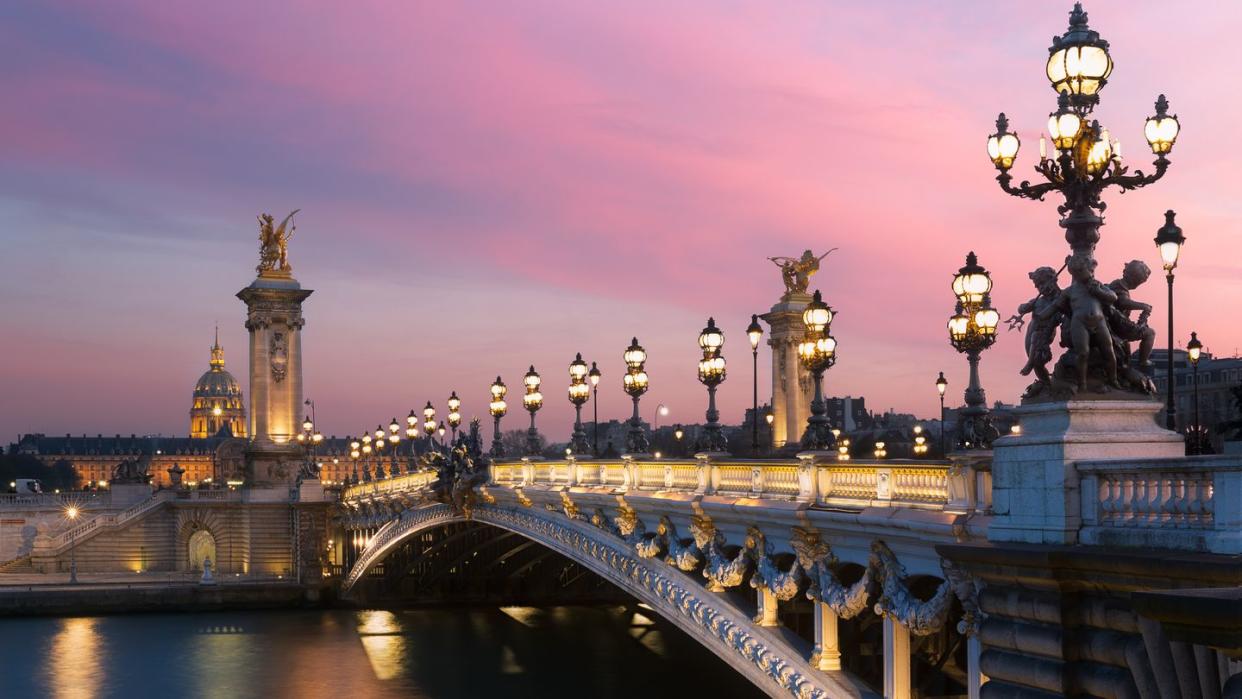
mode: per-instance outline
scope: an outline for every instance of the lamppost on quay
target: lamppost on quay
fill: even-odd
[[[985,268],[979,265],[972,251],[967,256],[965,264],[953,278],[952,288],[957,298],[955,313],[947,323],[952,346],[958,351],[967,355],[970,369],[968,386],[965,391],[965,407],[961,410],[958,428],[958,446],[962,448],[988,449],[999,434],[993,425],[978,371],[980,353],[995,343],[1000,314],[990,304],[991,279]]]
[[[1155,114],[1146,119],[1143,132],[1155,158],[1151,173],[1131,169],[1121,160],[1120,147],[1092,113],[1113,69],[1108,42],[1088,26],[1088,15],[1077,2],[1070,14],[1068,31],[1053,39],[1046,65],[1046,75],[1057,96],[1057,106],[1046,123],[1055,153],[1049,158],[1042,136],[1039,162],[1033,168],[1044,180],[1033,184],[1026,180],[1015,186],[1010,172],[1020,147],[1018,135],[1010,132],[1004,112],[996,119],[996,132],[987,139],[987,152],[998,172],[996,179],[1005,193],[1037,201],[1054,192],[1063,196],[1060,225],[1072,253],[1064,261],[1073,283],[1060,293],[1068,297],[1069,307],[1049,306],[1034,315],[1037,323],[1056,324],[1060,315],[1068,316],[1065,325],[1076,329],[1069,339],[1073,347],[1060,359],[1053,374],[1037,372],[1037,380],[1028,390],[1022,401],[1083,399],[1119,389],[1144,397],[1152,393],[1150,382],[1138,367],[1131,366],[1128,345],[1134,330],[1124,330],[1116,337],[1108,322],[1098,323],[1101,307],[1115,303],[1116,296],[1095,279],[1095,252],[1106,206],[1101,194],[1112,185],[1124,192],[1150,185],[1164,176],[1170,164],[1168,156],[1181,128],[1176,115],[1170,115],[1168,100],[1161,94],[1155,102]],[[1052,327],[1041,329],[1040,342],[1028,344],[1028,366],[1047,364]]]
[[[937,391],[939,395],[940,411],[940,449],[942,456],[946,454],[945,433],[945,421],[946,417],[945,410],[945,395],[948,383],[942,371],[935,382]]]
[[[1174,271],[1178,263],[1181,246],[1186,242],[1182,230],[1174,221],[1176,213],[1170,209],[1165,214],[1166,222],[1157,232],[1155,239],[1166,275],[1168,300],[1167,323],[1168,323],[1166,369],[1167,388],[1166,395],[1166,429],[1176,430],[1175,416],[1174,383]]]
[[[299,478],[318,478],[319,468],[316,459],[318,445],[323,441],[323,435],[315,429],[315,424],[311,416],[305,416],[302,425],[302,431],[297,434],[296,438],[298,442],[304,449],[304,461]],[[313,406],[312,402],[308,400],[306,403]]]
[[[643,429],[639,408],[640,397],[649,389],[649,379],[644,367],[647,354],[635,337],[623,355],[628,370],[623,379],[623,387],[626,393],[631,396],[633,403],[633,411],[626,440],[626,449],[628,454],[646,454],[649,450],[649,442]]]
[[[812,375],[814,382],[814,394],[807,426],[802,442],[802,448],[809,451],[825,451],[833,448],[835,440],[830,429],[822,387],[823,373],[835,363],[837,342],[830,334],[830,325],[834,315],[831,309],[822,299],[820,291],[816,290],[811,301],[803,312],[805,335],[798,348],[799,358],[802,364]]]
[[[78,582],[77,578],[76,559],[76,521],[80,514],[79,506],[71,504],[65,509],[65,514],[69,521],[70,531],[70,545],[71,563],[69,583],[74,584]]]
[[[1194,436],[1192,441],[1188,444],[1190,453],[1194,455],[1202,454],[1202,431],[1200,419],[1198,365],[1202,350],[1202,345],[1198,338],[1196,332],[1192,332],[1190,340],[1187,345],[1187,351],[1188,359],[1192,367],[1193,387],[1193,404]]]
[[[579,352],[569,366],[569,372],[571,383],[568,389],[568,399],[575,407],[575,417],[570,448],[575,455],[587,454],[590,450],[581,421],[581,407],[591,396],[591,387],[587,384],[588,368]]]
[[[592,452],[594,456],[599,457],[599,427],[598,404],[598,388],[602,375],[595,362],[592,362],[590,370],[588,374],[592,389],[593,421],[593,439]]]
[[[525,394],[523,398],[523,405],[530,415],[530,425],[527,436],[527,456],[538,456],[540,451],[539,446],[539,436],[535,424],[535,414],[542,407],[543,397],[539,390],[541,379],[532,364],[524,377]]]
[[[697,340],[703,354],[698,366],[698,378],[707,388],[709,397],[705,429],[697,447],[700,451],[712,453],[727,453],[727,441],[721,429],[718,411],[716,407],[716,389],[726,378],[726,364],[722,354],[724,335],[715,325],[713,318],[709,318],[707,325],[701,332]]]
[[[494,428],[491,452],[492,458],[499,458],[504,456],[504,450],[501,435],[501,419],[507,412],[507,404],[504,399],[507,394],[507,387],[498,375],[490,388],[491,398],[489,405],[489,411],[494,421]]]
[[[752,320],[747,329],[747,334],[752,350],[752,453],[757,454],[759,449],[758,387],[757,378],[758,358],[758,348],[763,335],[763,329],[759,323],[757,314],[752,314]]]
[[[447,403],[449,410],[447,418],[451,430],[450,443],[455,443],[456,439],[457,429],[461,422],[460,406],[461,402],[456,393],[452,391]]]

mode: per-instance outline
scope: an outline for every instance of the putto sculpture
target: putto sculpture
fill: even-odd
[[[833,248],[819,256],[815,256],[810,249],[805,250],[800,258],[782,257],[773,257],[767,258],[780,268],[785,288],[784,298],[788,298],[794,294],[805,294],[809,285],[809,279],[818,271],[821,261],[838,248]]]
[[[1004,192],[1037,201],[1054,192],[1065,198],[1058,211],[1070,251],[1065,267],[1072,281],[1051,300],[1056,281],[1043,267],[1030,275],[1041,294],[1020,308],[1019,315],[1010,319],[1010,329],[1022,328],[1021,316],[1031,312],[1034,321],[1026,336],[1028,358],[1023,374],[1034,372],[1037,379],[1028,389],[1023,401],[1062,400],[1085,395],[1152,395],[1155,387],[1140,370],[1148,365],[1155,332],[1146,324],[1151,306],[1132,300],[1129,293],[1151,274],[1141,261],[1130,262],[1122,278],[1106,286],[1095,279],[1095,252],[1106,206],[1101,194],[1110,186],[1126,191],[1150,185],[1164,176],[1170,163],[1168,156],[1181,128],[1176,115],[1170,115],[1168,100],[1161,94],[1155,103],[1155,114],[1146,119],[1144,133],[1155,159],[1153,172],[1132,171],[1121,159],[1119,145],[1092,114],[1113,67],[1108,42],[1088,26],[1087,12],[1076,2],[1066,32],[1052,41],[1045,74],[1058,95],[1056,110],[1049,116],[1048,129],[1055,152],[1050,158],[1041,135],[1039,163],[1034,168],[1044,182],[1013,184],[1012,169],[1021,143],[1002,112],[996,120],[997,131],[988,138],[988,154],[999,173],[996,178]],[[1043,368],[1051,358],[1050,336],[1059,322],[1062,346],[1068,348],[1050,372]],[[1137,360],[1132,366],[1129,353],[1130,342],[1140,342]],[[1136,320],[1129,316],[1136,309],[1140,314]]]
[[[271,214],[265,213],[258,216],[260,231],[259,235],[260,245],[260,262],[256,269],[260,276],[288,276],[292,269],[287,258],[287,244],[296,229],[296,225],[290,225],[294,216],[300,209],[290,213],[278,226],[274,226],[274,218]]]

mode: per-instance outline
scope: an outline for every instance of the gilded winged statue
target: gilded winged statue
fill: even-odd
[[[278,226],[274,228],[274,216],[264,213],[258,217],[260,228],[260,263],[256,269],[259,274],[278,272],[286,274],[290,273],[292,269],[287,260],[287,244],[297,226],[292,224],[292,219],[301,209],[292,211]]]
[[[805,293],[809,285],[809,278],[818,271],[821,261],[838,248],[834,248],[821,255],[816,257],[811,250],[805,250],[800,258],[782,257],[773,257],[767,258],[781,268],[782,276],[786,290],[784,295],[788,296],[795,293]]]

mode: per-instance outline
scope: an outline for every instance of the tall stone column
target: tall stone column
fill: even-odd
[[[815,643],[814,657],[818,669],[826,671],[838,671],[842,669],[840,648],[838,632],[838,615],[826,604],[818,600],[813,602],[814,606],[814,621]]]
[[[251,483],[258,485],[291,482],[296,477],[301,455],[295,439],[302,419],[302,376],[300,332],[303,326],[302,303],[313,291],[302,289],[290,273],[265,269],[252,283],[236,294],[247,306],[247,327],[250,337],[250,391],[251,441],[248,456]]]
[[[883,678],[885,699],[908,699],[912,698],[911,687],[911,653],[910,632],[902,623],[886,613],[883,620],[883,653],[884,663]]]
[[[789,292],[767,313],[760,316],[771,327],[767,343],[772,350],[772,409],[773,413],[772,436],[774,449],[799,443],[810,415],[812,379],[799,362],[797,348],[806,333],[801,314],[812,297],[804,292]]]

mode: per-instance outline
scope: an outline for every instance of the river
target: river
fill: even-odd
[[[87,699],[107,697],[342,697],[349,699],[376,697],[454,699],[471,697],[620,698],[698,695],[746,698],[760,694],[712,653],[643,607],[560,607],[450,608],[388,611],[378,610],[272,611],[47,618],[9,618],[0,622],[0,696]]]

